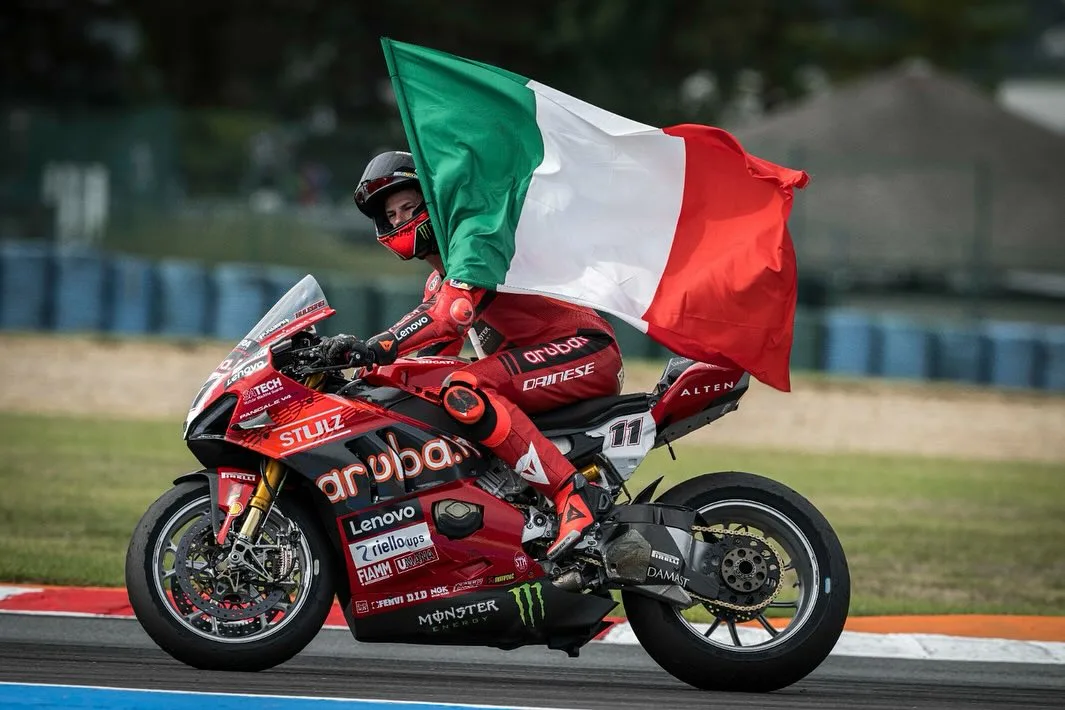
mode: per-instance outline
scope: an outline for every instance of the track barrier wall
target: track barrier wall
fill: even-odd
[[[0,241],[0,329],[11,331],[97,332],[119,335],[235,340],[246,334],[272,304],[305,274],[289,267],[225,263],[210,266],[180,259],[153,260],[81,249],[65,250],[37,242]],[[798,371],[822,371],[836,375],[964,382],[1004,387],[1065,391],[1065,327],[1009,322],[929,323],[899,315],[880,315],[855,309],[798,307],[791,367]],[[368,337],[393,324],[422,300],[422,279],[359,279],[343,273],[316,273],[337,315],[321,324],[321,333],[349,332]],[[625,357],[665,359],[672,354],[614,316],[609,316]]]

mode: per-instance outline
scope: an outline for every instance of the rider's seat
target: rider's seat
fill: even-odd
[[[537,414],[529,417],[541,432],[563,433],[570,431],[586,431],[596,427],[618,416],[642,413],[650,410],[649,395],[645,393],[611,396],[590,399]]]

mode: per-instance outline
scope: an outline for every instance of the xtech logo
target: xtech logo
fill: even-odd
[[[526,583],[509,590],[515,599],[523,626],[535,627],[543,622],[545,617],[545,607],[542,592],[542,586],[540,582]]]

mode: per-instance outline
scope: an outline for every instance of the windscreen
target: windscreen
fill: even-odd
[[[186,433],[190,424],[203,409],[231,384],[250,372],[249,368],[262,368],[267,364],[269,356],[268,346],[300,330],[305,329],[332,313],[321,287],[313,276],[307,275],[287,292],[251,329],[208,378],[193,400],[185,424]]]

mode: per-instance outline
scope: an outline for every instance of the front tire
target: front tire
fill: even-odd
[[[829,654],[842,632],[849,608],[850,586],[849,571],[842,546],[827,520],[808,500],[781,483],[746,472],[709,473],[687,481],[665,492],[656,502],[698,509],[714,529],[760,531],[785,564],[779,595],[757,618],[757,626],[730,618],[728,610],[706,606],[714,620],[705,633],[673,606],[632,591],[623,591],[622,596],[632,630],[648,654],[667,672],[684,682],[701,689],[746,692],[769,692],[793,684],[814,670]],[[794,608],[794,617],[781,629],[782,618],[765,616]],[[785,595],[788,601],[775,601]]]
[[[128,594],[137,619],[153,641],[174,658],[193,667],[208,670],[259,671],[283,663],[301,651],[321,629],[333,603],[336,579],[332,549],[314,514],[296,496],[280,497],[262,526],[263,559],[279,579],[274,584],[245,574],[217,575],[213,566],[224,552],[214,541],[209,508],[214,504],[206,479],[182,482],[166,492],[148,508],[135,529],[126,556],[125,575]]]

